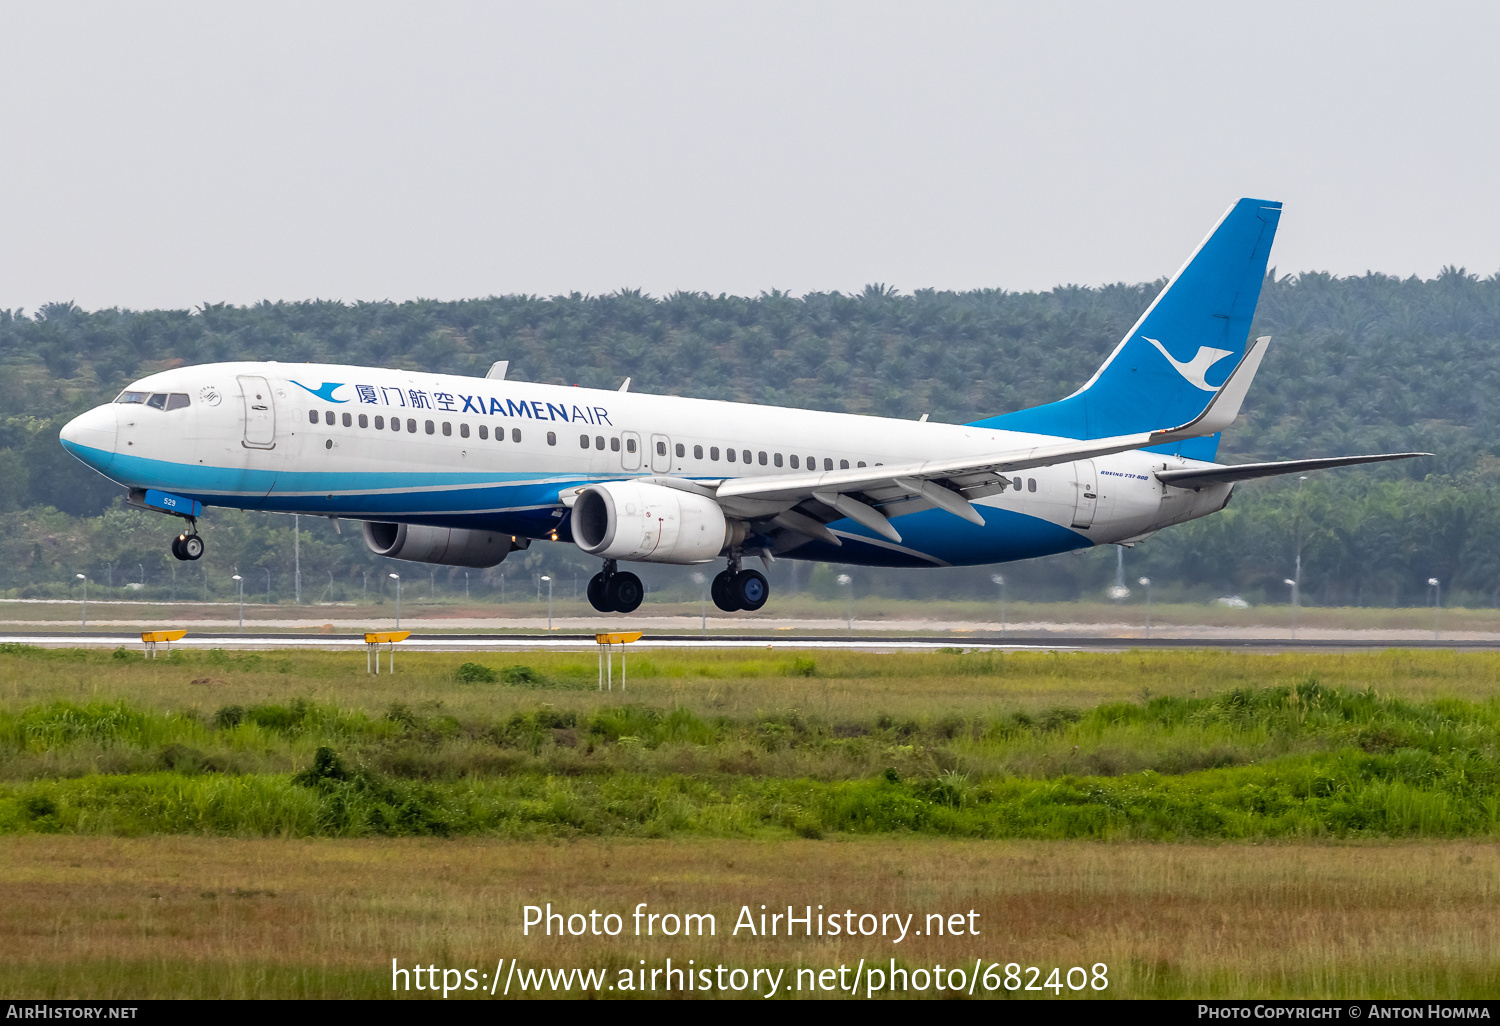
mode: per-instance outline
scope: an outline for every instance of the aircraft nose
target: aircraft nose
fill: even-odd
[[[68,452],[89,466],[102,472],[111,464],[116,454],[117,436],[117,416],[113,403],[94,408],[68,422],[60,431],[60,442]]]

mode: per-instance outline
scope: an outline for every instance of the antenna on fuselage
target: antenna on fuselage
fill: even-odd
[[[502,360],[494,362],[485,377],[488,379],[500,380],[504,380],[507,374],[509,361]]]
[[[632,379],[631,377],[626,377],[618,390],[620,392],[628,392]]]

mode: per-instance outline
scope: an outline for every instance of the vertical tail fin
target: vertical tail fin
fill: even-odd
[[[1281,203],[1246,198],[1232,206],[1085,385],[1064,400],[976,422],[981,426],[1084,439],[1154,430],[1187,422],[1199,415],[1245,353],[1250,324],[1257,303],[1281,210]],[[1218,435],[1172,447],[1194,458],[1212,459]]]

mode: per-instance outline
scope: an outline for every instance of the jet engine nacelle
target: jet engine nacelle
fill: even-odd
[[[579,493],[572,509],[571,531],[575,542],[584,552],[609,559],[686,564],[707,562],[719,555],[729,541],[731,526],[717,502],[711,498],[658,485],[634,481],[618,481],[589,486]]]
[[[368,548],[378,555],[404,560],[463,567],[486,568],[500,564],[515,546],[510,535],[488,531],[376,522],[363,523],[364,540]]]

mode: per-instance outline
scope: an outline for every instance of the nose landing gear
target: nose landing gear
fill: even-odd
[[[616,560],[605,560],[603,570],[589,580],[586,591],[590,604],[600,612],[630,613],[639,607],[644,597],[644,588],[638,576],[630,572],[618,572]]]
[[[171,543],[170,549],[173,556],[182,561],[195,561],[201,558],[205,550],[205,544],[196,529],[196,522],[189,520],[190,525],[188,531],[178,535]]]

